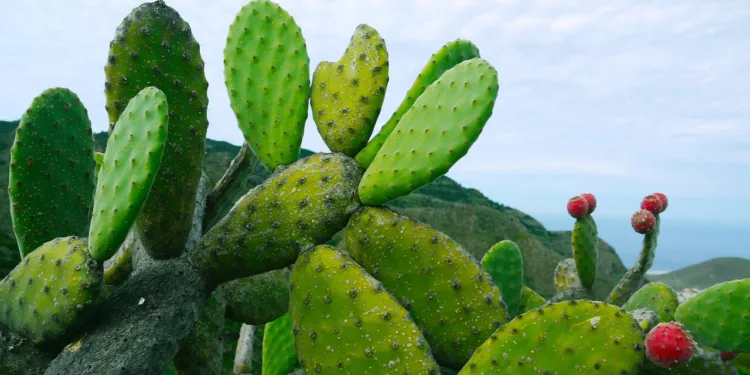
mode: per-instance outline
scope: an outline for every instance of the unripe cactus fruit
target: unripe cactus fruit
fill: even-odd
[[[570,198],[567,204],[567,210],[570,216],[574,218],[578,219],[582,218],[587,215],[589,209],[587,200],[581,196],[577,196]]]
[[[646,354],[649,360],[660,367],[667,368],[673,368],[681,366],[690,361],[696,351],[696,344],[693,340],[690,334],[680,323],[674,322],[661,323],[649,331],[645,341],[646,350]]]
[[[633,228],[637,233],[644,234],[652,232],[654,230],[656,223],[656,219],[653,213],[645,209],[641,209],[633,214],[631,218],[631,224]]]
[[[652,214],[656,215],[660,214],[663,210],[663,205],[662,200],[658,197],[654,195],[648,195],[642,200],[641,205],[641,209],[647,210],[651,212]]]
[[[586,200],[588,209],[586,214],[590,215],[595,211],[597,204],[597,203],[596,199],[594,195],[590,193],[584,193],[580,195],[582,198]]]

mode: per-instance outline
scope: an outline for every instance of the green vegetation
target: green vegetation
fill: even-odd
[[[722,282],[746,278],[750,277],[750,259],[734,257],[724,257],[720,258],[716,258],[667,273],[658,275],[649,275],[649,279],[653,281],[660,281],[670,286],[677,291],[687,288],[693,288],[704,289]]]

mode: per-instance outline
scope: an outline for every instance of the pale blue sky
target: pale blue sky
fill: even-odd
[[[390,56],[390,83],[377,129],[387,120],[428,58],[445,43],[456,38],[470,38],[499,72],[500,91],[494,114],[470,152],[447,174],[466,186],[479,189],[494,200],[533,214],[565,214],[566,199],[582,192],[594,192],[599,199],[598,215],[622,217],[624,228],[643,196],[658,190],[668,194],[672,203],[664,219],[685,219],[739,223],[750,227],[750,3],[746,0],[720,0],[650,1],[616,0],[606,2],[531,0],[460,1],[394,0],[349,1],[279,0],[301,26],[313,67],[321,60],[338,60],[357,24],[365,23],[377,29],[385,39]],[[0,30],[0,120],[18,119],[36,95],[50,86],[65,86],[78,93],[88,108],[96,131],[106,130],[103,87],[108,44],[120,22],[141,0],[96,1],[92,0],[29,0],[6,2]],[[245,0],[172,0],[167,2],[189,22],[201,47],[209,82],[209,137],[241,145],[242,139],[229,106],[223,81],[222,52],[229,25]],[[303,147],[327,151],[309,116]]]

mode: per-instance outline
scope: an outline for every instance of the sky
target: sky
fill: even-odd
[[[566,200],[585,191],[596,194],[599,204],[595,216],[622,218],[624,229],[644,196],[657,191],[667,194],[671,202],[662,220],[689,220],[745,226],[750,236],[750,4],[747,0],[702,1],[614,0],[608,2],[532,0],[372,0],[356,1],[277,0],[302,29],[310,58],[311,72],[320,61],[336,61],[342,55],[356,26],[363,23],[375,28],[385,40],[390,60],[390,76],[385,101],[375,132],[389,118],[424,65],[442,45],[457,38],[468,39],[478,46],[481,56],[498,69],[500,89],[493,114],[470,151],[447,174],[464,186],[478,189],[493,200],[535,215],[565,215]],[[96,132],[107,130],[107,117],[104,108],[104,66],[115,29],[140,0],[97,1],[91,0],[29,0],[6,2],[0,30],[0,120],[17,120],[35,97],[48,87],[66,87],[77,93],[87,107]],[[209,138],[240,145],[243,139],[229,105],[223,75],[223,50],[229,26],[246,0],[211,0],[167,0],[189,24],[200,46],[209,85]],[[315,151],[328,151],[309,115],[302,146]]]

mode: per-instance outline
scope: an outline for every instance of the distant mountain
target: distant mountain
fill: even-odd
[[[677,291],[687,288],[705,289],[718,283],[739,279],[750,278],[750,259],[731,257],[725,257],[723,258],[716,258],[667,273],[649,276],[651,281],[660,281],[670,286]]]
[[[549,231],[539,222],[527,214],[512,208],[492,201],[477,190],[463,187],[448,177],[441,177],[432,183],[419,189],[408,196],[397,199],[389,204],[393,208],[429,225],[449,235],[479,260],[490,247],[501,240],[508,239],[515,241],[521,249],[524,257],[524,273],[526,285],[532,288],[545,297],[554,295],[553,275],[555,267],[560,260],[571,256],[571,231]],[[0,278],[11,270],[19,260],[9,212],[9,201],[7,192],[9,155],[18,122],[0,122],[0,188],[7,193],[0,194]],[[603,299],[627,270],[613,247],[600,239],[598,275],[595,290],[598,298]],[[220,178],[240,148],[228,143],[208,139],[204,169],[213,183]],[[255,170],[249,178],[248,186],[256,186],[271,174],[256,162]],[[104,151],[108,134],[103,132],[95,134],[96,151]],[[341,232],[330,243],[343,249]],[[313,151],[303,150],[301,157],[309,156]]]

